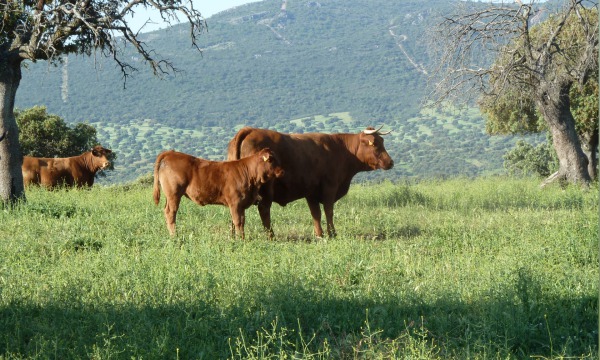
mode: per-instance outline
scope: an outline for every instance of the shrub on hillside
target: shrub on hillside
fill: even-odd
[[[534,146],[524,141],[519,140],[513,149],[508,151],[504,156],[504,166],[510,175],[537,175],[541,177],[546,177],[553,173],[558,167],[557,159],[553,150],[549,143],[544,143]]]

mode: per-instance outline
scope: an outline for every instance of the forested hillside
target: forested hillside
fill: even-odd
[[[130,59],[141,70],[125,82],[113,61],[100,57],[69,57],[59,68],[50,67],[45,63],[30,64],[24,72],[16,103],[19,109],[41,104],[69,122],[89,122],[97,126],[100,142],[118,152],[117,170],[107,178],[109,182],[131,180],[151,171],[152,163],[159,152],[171,148],[203,157],[224,160],[226,143],[242,125],[266,127],[288,132],[357,132],[369,125],[382,125],[395,131],[386,138],[386,146],[397,165],[393,170],[362,175],[360,179],[388,178],[393,179],[463,175],[471,176],[502,172],[502,154],[516,142],[514,138],[490,138],[484,132],[483,120],[476,110],[460,111],[453,109],[442,111],[423,110],[422,106],[430,61],[424,32],[452,3],[447,1],[396,1],[370,0],[355,2],[334,0],[312,1],[265,0],[228,10],[208,19],[209,31],[201,36],[202,54],[189,46],[189,33],[184,25],[145,34],[142,39],[163,56],[171,60],[181,71],[162,79],[155,78],[141,60],[132,55]]]

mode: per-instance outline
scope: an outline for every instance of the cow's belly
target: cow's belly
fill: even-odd
[[[185,190],[185,195],[191,200],[197,204],[202,206],[207,205],[228,205],[223,197],[220,187],[214,184],[201,183],[192,181]]]
[[[307,187],[306,185],[294,184],[290,184],[284,185],[275,183],[272,201],[282,206],[284,206],[288,204],[297,200],[305,198],[319,198],[319,189],[316,187]]]
[[[339,184],[333,183],[326,185],[327,181],[322,181],[308,184],[306,183],[275,183],[273,197],[273,202],[283,206],[291,202],[304,198],[309,199],[323,203],[324,199],[332,197],[334,202],[345,196],[349,189],[350,181],[345,181]]]

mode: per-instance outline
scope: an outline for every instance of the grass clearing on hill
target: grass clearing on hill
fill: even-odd
[[[162,212],[164,197],[158,207],[152,203],[151,188],[143,184],[64,191],[27,190],[28,203],[0,211],[0,358],[119,358],[244,359],[293,358],[313,359],[394,358],[433,359],[462,358],[596,358],[598,351],[598,190],[586,191],[571,187],[539,189],[536,179],[487,178],[477,179],[352,185],[350,193],[336,204],[337,239],[314,239],[310,214],[304,200],[272,209],[276,241],[267,241],[254,206],[247,211],[246,242],[229,238],[229,209],[221,206],[200,207],[184,199],[177,218],[178,236],[169,238]]]

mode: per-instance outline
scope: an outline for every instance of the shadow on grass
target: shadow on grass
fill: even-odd
[[[416,225],[406,225],[390,228],[386,228],[379,231],[365,231],[357,230],[353,233],[353,237],[364,240],[376,240],[399,239],[411,239],[420,236],[422,232],[420,227]]]
[[[351,358],[354,351],[365,343],[365,327],[377,331],[379,341],[409,336],[420,337],[421,341],[436,343],[439,358],[473,356],[477,354],[490,356],[526,358],[532,355],[547,357],[560,356],[578,356],[595,354],[598,348],[598,297],[567,299],[545,297],[526,271],[519,271],[514,286],[497,294],[490,294],[482,300],[467,303],[448,295],[431,303],[416,295],[391,297],[396,300],[378,301],[354,295],[351,288],[342,296],[333,297],[327,289],[305,287],[299,279],[290,279],[285,283],[259,286],[232,305],[224,304],[218,300],[179,303],[167,305],[80,304],[78,289],[68,289],[68,301],[42,306],[14,303],[0,308],[0,356],[22,358],[179,358],[183,359],[200,358],[213,359],[230,357],[235,339],[243,338],[246,344],[259,344],[258,334],[273,326],[288,343],[304,349],[290,349],[291,354],[302,350],[316,353],[328,345],[332,358]],[[218,294],[197,294],[202,299],[218,298]],[[399,354],[403,353],[402,342],[393,343]]]
[[[371,231],[363,229],[354,229],[350,232],[352,237],[360,240],[369,241],[381,241],[389,239],[409,239],[417,237],[422,234],[420,227],[412,224],[389,229],[384,229],[377,231]],[[275,237],[275,241],[286,242],[292,242],[309,243],[327,240],[335,241],[336,237],[332,239],[326,236],[321,238],[309,234],[293,233],[288,233],[281,235]]]

